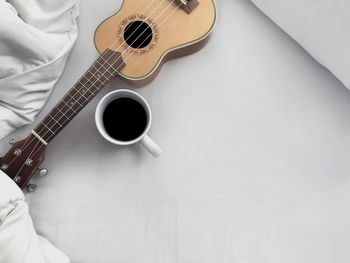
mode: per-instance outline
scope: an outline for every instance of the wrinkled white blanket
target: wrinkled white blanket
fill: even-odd
[[[25,202],[23,193],[11,179],[0,170],[0,263],[68,263],[70,259],[57,249],[48,241],[44,238],[36,234],[31,218],[28,212],[28,206]]]
[[[256,5],[293,38],[319,62],[328,69],[341,81],[350,89],[350,0],[256,0],[252,0]]]
[[[18,0],[0,0],[0,139],[16,128],[32,122],[47,100],[54,85],[63,71],[69,53],[77,37],[76,17],[78,16],[78,0],[28,0],[24,1]],[[0,263],[69,263],[69,259],[44,238],[36,235],[22,191],[0,170]]]
[[[77,0],[7,0],[0,0],[0,139],[15,129],[22,126],[33,122],[35,117],[45,104],[55,83],[59,78],[64,68],[68,56],[77,36],[76,18],[78,14],[78,5]]]

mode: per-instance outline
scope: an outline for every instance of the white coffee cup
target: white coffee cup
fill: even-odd
[[[136,143],[141,142],[144,147],[155,157],[159,156],[162,152],[160,148],[147,134],[151,126],[152,116],[150,108],[148,104],[144,98],[140,95],[133,91],[124,89],[120,89],[111,92],[105,95],[98,104],[95,113],[95,120],[97,128],[100,134],[108,141],[116,145],[122,145],[122,146],[135,144]],[[132,99],[136,101],[143,106],[147,116],[147,123],[146,127],[141,135],[136,138],[129,141],[121,141],[117,140],[109,135],[106,130],[103,123],[103,115],[106,108],[110,103],[119,98],[128,98]],[[126,113],[119,113],[122,114],[128,114]]]

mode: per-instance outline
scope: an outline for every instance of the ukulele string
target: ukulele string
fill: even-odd
[[[51,131],[51,129],[49,128],[53,128],[55,124],[48,128],[44,135],[38,135],[41,137],[45,136],[50,130],[52,134],[48,140],[57,134],[54,133],[59,129],[59,128],[55,130],[55,132]],[[180,5],[178,5],[176,9],[165,18],[156,29],[157,30],[160,26],[164,22],[169,19],[172,14],[178,9]],[[172,0],[172,2],[156,17],[155,22],[173,3],[177,0]],[[112,75],[107,71],[111,68],[113,68],[113,66],[104,59],[104,62],[102,66],[104,66],[104,64],[108,64],[106,72],[110,74],[110,78]],[[130,44],[132,45],[145,33],[147,29],[146,29]],[[126,63],[130,57],[134,55],[137,52],[135,51],[125,59],[124,63]],[[150,34],[145,38],[139,46],[139,47],[143,45],[146,40],[152,35]],[[102,72],[100,78],[96,78],[96,81],[91,85],[95,86],[94,85],[101,77],[105,77],[105,76]],[[121,54],[117,59],[112,62],[113,65],[119,58],[119,57],[123,55],[123,54],[128,51],[126,50],[121,53]],[[74,111],[73,112],[75,111],[70,107],[74,105],[70,106],[66,104],[68,107],[67,111],[63,114],[68,113],[69,108],[70,109]],[[84,97],[82,95],[80,98],[76,99],[73,98],[69,100],[68,103],[73,99],[77,102],[79,99]],[[90,92],[91,94],[88,98],[95,96],[94,92]],[[58,121],[53,118],[59,113],[57,112],[54,117],[52,117],[53,120],[57,122]],[[70,116],[74,115],[72,114],[67,118],[68,122],[70,120]],[[99,81],[104,85],[106,81]],[[112,45],[109,47],[112,47],[116,42],[115,40]],[[63,116],[63,115],[58,120],[59,122]],[[118,71],[120,67],[121,66],[119,66],[116,71]],[[43,126],[41,130],[45,128]],[[50,120],[48,124],[51,122]],[[99,89],[96,90],[99,91]]]
[[[162,24],[164,22],[178,9],[181,5],[178,5],[178,6],[167,18],[162,21],[158,27],[159,28]],[[125,61],[126,61],[134,54],[130,54],[132,55],[129,55]],[[56,134],[54,134],[52,135],[47,139],[53,138],[51,137],[55,135]],[[145,40],[138,46],[142,46],[142,45],[146,39]],[[73,114],[69,115],[72,116],[72,115]],[[56,132],[58,130],[57,128]],[[46,132],[45,136],[47,134]]]
[[[176,9],[167,16],[159,25],[156,29],[160,28],[160,27],[165,21],[169,19],[169,18],[180,6],[179,4]],[[131,54],[125,59],[125,64],[129,59],[130,57],[134,55],[136,51]],[[54,136],[56,135],[55,132],[60,129],[59,128],[55,130],[54,134],[53,134],[47,139],[49,140]],[[150,35],[142,41],[139,46],[142,46],[147,39]],[[95,96],[95,94],[93,92],[89,97],[89,98]],[[72,113],[67,120],[69,121],[71,116],[74,114]],[[106,63],[107,64],[111,67],[113,66],[109,64],[108,64],[107,60]],[[44,137],[49,131],[49,130],[43,135]],[[145,32],[145,31],[141,33],[139,37]],[[117,72],[119,70],[120,66],[117,68]],[[104,82],[100,82],[104,85],[106,81]],[[60,119],[58,119],[58,121],[63,117],[62,115]],[[116,59],[112,64],[117,61]],[[109,69],[110,68],[107,68],[107,73]],[[166,8],[168,8],[172,5],[170,5]],[[137,39],[133,42],[137,41],[138,37]],[[65,113],[66,113],[69,111],[67,110]],[[173,2],[176,0],[173,0],[172,4]],[[93,83],[94,85],[97,81],[94,83]],[[53,128],[54,126],[50,127]],[[63,125],[65,124],[63,123],[62,123]],[[122,53],[123,54],[125,51]],[[103,73],[102,76],[104,75]],[[163,11],[165,11],[164,9]],[[99,91],[98,89],[97,91]]]
[[[156,29],[159,29],[161,25],[171,17],[178,9],[181,5],[182,4],[178,4],[176,8],[164,19],[162,21]],[[45,144],[41,144],[37,150],[32,154],[34,150],[37,146],[40,141],[38,139],[38,141],[32,152],[29,154],[27,159],[29,159],[33,157],[44,145]],[[134,55],[136,51],[135,51],[132,53],[126,58],[125,63],[130,57]],[[147,39],[150,35],[146,38],[145,38],[139,46],[139,47],[142,46]],[[23,168],[25,164],[25,161],[22,166],[16,175],[18,175],[21,171]],[[176,1],[174,0],[173,0],[166,9],[170,6]],[[134,41],[138,41],[136,40],[145,32],[142,32],[138,38]],[[117,68],[117,72],[119,70],[120,66]],[[125,51],[118,57],[119,60],[119,58]],[[53,136],[51,135],[49,138],[50,138]],[[111,65],[110,65],[111,68],[113,66]],[[157,19],[159,17],[158,15]],[[112,46],[114,44],[113,42]],[[106,69],[109,70],[109,69],[110,68]],[[57,128],[56,132],[58,130]],[[117,61],[116,59],[115,61]],[[54,133],[53,135],[55,135]],[[93,96],[93,93],[92,94]]]
[[[146,15],[145,21],[150,18],[153,13],[158,9],[160,5],[164,0],[161,0],[153,9],[150,14]],[[36,137],[32,138],[28,143],[28,141],[30,137],[29,135],[28,137],[23,145],[23,147],[22,151],[24,151],[33,141]],[[58,115],[60,111],[58,111],[52,118],[50,115],[55,108],[53,108],[48,114],[51,118],[51,120],[46,124],[49,125],[52,120],[57,123],[59,124],[55,118],[57,114]],[[146,7],[141,11],[141,14],[145,14],[148,9],[156,0],[152,0],[152,1],[148,3]],[[125,42],[127,42],[137,31],[141,26],[141,24],[126,38]],[[87,102],[90,98],[86,98],[83,93],[82,93],[80,98],[79,97],[76,101],[79,105],[85,107],[78,102],[79,99],[83,97]],[[43,127],[37,132],[40,137],[45,136],[46,132],[44,135],[40,136],[39,134],[43,130],[45,125],[48,130],[47,132],[51,129],[44,124],[43,123]],[[65,99],[66,99],[68,95],[73,99],[75,99],[68,92],[57,104],[57,105]],[[84,74],[77,82],[73,87],[74,89],[77,84],[82,82],[80,81],[84,78]],[[71,108],[73,105],[70,106],[66,104],[68,107],[67,111],[62,115],[65,115],[68,111],[70,108],[74,113],[75,111]],[[8,164],[9,167],[12,163],[12,162],[16,160],[18,156],[15,156]],[[108,65],[108,66],[112,66],[108,63],[108,61],[113,55],[113,54],[107,58],[107,61],[103,59]],[[110,48],[117,43],[118,40],[116,40],[108,47]],[[104,55],[108,50],[108,48],[103,52],[101,53],[100,57],[103,57]],[[87,82],[91,80],[94,76],[94,74],[91,74],[91,76],[87,81]],[[117,51],[122,47],[123,43],[121,43],[119,47],[118,46]],[[96,79],[96,81],[91,85],[93,86],[100,79]],[[94,96],[94,93],[90,91],[90,89],[85,90],[88,91]],[[133,45],[137,40],[138,38],[132,43]],[[68,120],[71,116],[71,115],[67,118]],[[108,67],[107,72],[108,73],[109,68]],[[82,85],[83,88],[86,85]],[[145,32],[144,30],[141,35]],[[53,125],[51,128],[55,127]],[[94,65],[91,67],[94,68]],[[104,67],[104,65],[100,66]],[[79,92],[80,93],[78,89],[77,92]],[[99,72],[99,70],[96,71]]]
[[[84,95],[85,92],[88,91],[90,92],[92,96],[95,96],[94,92],[91,92],[89,87],[83,94],[77,88],[76,91],[82,95],[77,99],[68,92],[57,104],[63,101],[68,108],[66,112],[62,113],[59,109],[53,117],[49,115],[51,119],[46,125],[41,122],[44,126],[37,132],[40,137],[45,136],[50,129],[54,127],[54,123],[49,129],[48,125],[53,121],[60,125],[58,122],[63,116],[57,121],[55,118],[59,113],[63,114],[69,121],[71,114],[68,118],[65,114],[71,109],[75,114],[76,112],[72,107],[74,105],[69,105],[69,102],[74,102],[80,105],[82,108],[86,106],[85,102],[90,102],[90,95],[87,99]],[[101,77],[105,77],[105,75],[99,71],[102,68],[106,69],[104,63],[108,64],[106,72],[111,75],[108,77],[113,77],[113,74],[109,73],[108,70],[113,67],[113,64],[123,55],[126,50],[114,61],[112,61],[112,66],[108,61],[108,60],[114,56],[113,52],[108,58],[104,59],[103,57],[105,53],[114,45],[118,42],[117,38],[100,56],[104,62],[102,64],[98,62],[100,65],[100,69],[95,68],[95,64],[91,67],[96,69],[96,74],[97,73],[101,73],[92,84],[92,87],[96,87],[97,81],[101,82],[103,86],[105,83],[99,80]],[[151,15],[157,10],[160,5],[164,0],[161,0],[148,16],[146,16],[145,21],[150,18]],[[127,42],[137,31],[141,27],[141,23],[124,41]],[[139,38],[139,37],[145,33],[147,29],[146,29],[130,44],[133,45]],[[145,13],[148,8],[155,0],[152,0],[141,13]],[[47,129],[48,129],[44,135],[42,136],[40,134],[45,125]],[[85,100],[83,103],[83,105],[79,103],[79,98],[84,98]],[[124,43],[123,41],[116,50],[117,53]],[[66,104],[64,101],[69,95],[71,97]],[[91,76],[87,81],[88,82],[95,76],[92,73]],[[81,83],[80,80],[85,77],[83,75],[77,83]],[[86,88],[84,83],[82,87]],[[75,89],[76,84],[72,87]],[[150,35],[145,39],[148,39]],[[50,113],[54,110],[53,108]],[[173,0],[171,4],[175,1]],[[139,45],[140,46],[143,44]],[[56,132],[51,132],[54,133]]]
[[[165,19],[161,22],[157,28],[157,29],[160,28],[160,27],[165,21],[169,19],[169,18],[180,6],[179,4],[176,9],[167,16],[166,19]],[[29,155],[28,158],[31,158],[36,155],[39,150],[45,145],[43,144],[42,143],[36,151],[35,151],[33,155],[32,156],[32,151]],[[25,163],[24,163],[21,168],[18,172],[17,174],[20,173],[20,172],[23,168]],[[127,61],[135,52],[133,54],[129,55],[125,61]],[[142,45],[147,38],[146,39],[138,46],[142,46]],[[51,135],[49,138],[50,138],[53,136]],[[39,143],[38,141],[37,145]],[[55,135],[54,133],[53,135]]]

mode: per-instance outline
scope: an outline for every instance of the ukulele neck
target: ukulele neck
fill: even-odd
[[[32,134],[39,139],[42,143],[46,145],[82,110],[99,92],[103,88],[110,82],[112,78],[116,77],[121,70],[126,66],[120,54],[122,53],[107,49],[93,64],[79,80],[66,94],[36,127],[32,130]]]

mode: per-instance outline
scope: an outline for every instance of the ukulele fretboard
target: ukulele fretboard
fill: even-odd
[[[110,82],[112,78],[116,77],[125,65],[120,53],[109,49],[107,49],[94,63],[80,79],[66,94],[46,116],[35,128],[33,131],[43,140],[48,143],[83,109],[98,93],[103,88]]]

